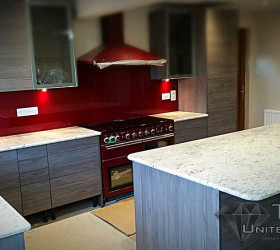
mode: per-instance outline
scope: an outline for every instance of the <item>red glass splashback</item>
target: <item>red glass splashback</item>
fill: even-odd
[[[177,81],[166,82],[150,80],[149,66],[116,66],[101,70],[95,67],[86,65],[79,65],[78,70],[79,88],[50,89],[46,92],[38,91],[25,91],[0,93],[0,136],[58,128],[112,120],[139,116],[178,110],[178,101],[161,101],[161,94],[169,91],[173,89],[177,90]],[[38,106],[39,110],[39,115],[19,118],[16,115],[16,108],[31,107]]]

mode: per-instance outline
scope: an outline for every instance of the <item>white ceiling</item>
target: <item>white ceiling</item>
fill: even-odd
[[[188,4],[203,3],[226,3],[230,6],[236,8],[257,10],[270,9],[280,9],[280,0],[75,0],[77,9],[77,14],[78,18],[94,17],[112,13],[115,12],[123,11],[139,7],[141,7],[158,3],[168,2],[169,3],[184,3]]]

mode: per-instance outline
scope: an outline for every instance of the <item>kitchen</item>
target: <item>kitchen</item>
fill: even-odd
[[[254,92],[249,82],[248,53],[252,52],[250,22],[257,20],[248,16],[252,13],[243,6],[238,9],[205,4],[169,4],[156,1],[152,4],[138,3],[102,4],[98,1],[52,2],[25,1],[18,0],[13,2],[4,1],[1,7],[1,37],[0,52],[1,56],[0,85],[0,195],[5,207],[10,206],[13,214],[23,226],[23,230],[14,230],[13,226],[0,229],[0,246],[4,249],[24,249],[24,240],[27,249],[36,249],[44,242],[46,249],[51,249],[59,242],[46,243],[48,238],[60,233],[59,226],[73,220],[78,225],[82,220],[80,216],[86,211],[90,221],[108,208],[112,210],[127,199],[133,200],[133,186],[132,161],[127,158],[129,154],[147,150],[147,155],[156,148],[170,149],[183,143],[233,132],[262,125],[255,121],[260,115],[253,112],[258,100],[250,97]],[[111,232],[113,242],[114,236],[119,249],[135,249],[135,241],[130,237],[135,236],[138,249],[145,249],[137,240],[137,224],[133,234],[122,234],[120,229],[105,218],[97,222]],[[85,247],[91,236],[84,238],[84,249],[110,249],[109,245]],[[266,76],[261,65],[256,65],[255,74]],[[239,29],[248,29],[245,38],[238,35]],[[87,226],[89,232],[101,230],[98,226]],[[17,240],[20,246],[12,248],[9,241]],[[275,105],[269,104],[265,108],[278,109]],[[250,44],[249,48],[242,47],[242,42]],[[127,248],[120,248],[125,240]],[[103,234],[110,241],[110,234]],[[139,210],[136,205],[136,218]],[[45,235],[42,230],[49,230]]]

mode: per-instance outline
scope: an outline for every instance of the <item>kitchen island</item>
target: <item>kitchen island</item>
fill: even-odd
[[[24,236],[24,232],[30,230],[31,226],[17,211],[0,196],[0,249],[3,250],[24,250],[25,248]]]
[[[132,154],[128,158],[133,161],[136,220],[137,249],[164,249],[213,250],[222,249],[226,250],[251,249],[279,249],[280,235],[276,230],[280,225],[278,217],[278,212],[280,201],[280,125],[272,125],[191,142],[184,143],[163,148]],[[264,231],[256,233],[251,231],[262,226]],[[247,227],[242,228],[245,220]],[[266,230],[269,226],[275,230]]]

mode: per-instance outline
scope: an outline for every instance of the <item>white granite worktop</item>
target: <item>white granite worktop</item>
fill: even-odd
[[[7,136],[0,137],[0,152],[5,151],[23,148],[41,145],[53,143],[70,140],[100,135],[101,133],[96,131],[80,127],[74,126],[76,127],[70,127],[58,129],[49,130],[22,134]]]
[[[128,158],[131,160],[165,172],[167,172],[221,191],[246,200],[258,201],[280,193],[280,124],[277,124],[214,137],[204,139],[170,146],[162,148],[131,154]]]
[[[22,233],[30,229],[32,227],[31,226],[17,211],[0,196],[0,239]]]
[[[174,122],[178,122],[181,121],[197,119],[201,118],[208,117],[208,114],[202,113],[187,112],[183,111],[176,111],[172,112],[163,113],[152,115],[150,116],[156,117],[168,119],[174,120]]]

